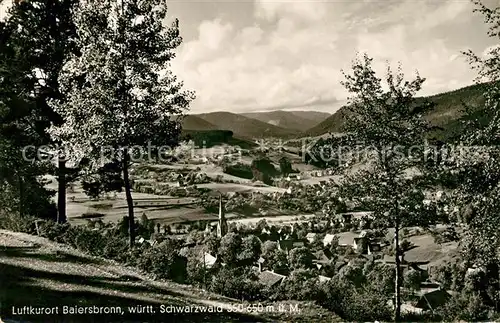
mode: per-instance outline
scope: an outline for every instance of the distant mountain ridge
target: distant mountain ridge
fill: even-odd
[[[196,115],[185,115],[183,118],[182,126],[183,131],[202,131],[215,130],[219,130],[219,128],[213,124]]]
[[[261,112],[241,113],[241,115],[284,128],[296,130],[303,132],[318,124],[330,116],[330,114],[321,112],[311,111],[291,111],[275,110],[277,111]]]
[[[188,115],[184,117],[183,127],[185,131],[231,130],[236,138],[251,140],[264,137],[276,137],[286,139],[321,136],[328,133],[342,133],[345,122],[345,117],[348,111],[345,106],[332,114],[314,111],[286,111],[252,112],[239,114],[228,112],[216,112]],[[424,116],[435,126],[443,128],[437,135],[443,139],[452,137],[461,131],[462,126],[459,120],[464,114],[465,104],[475,111],[476,117],[483,118],[481,108],[485,101],[484,93],[488,84],[478,84],[426,97],[416,98],[417,102],[425,99],[435,103],[435,107]]]
[[[486,89],[486,84],[477,84],[451,91],[426,97],[416,98],[417,102],[426,99],[435,103],[435,107],[424,116],[432,124],[443,128],[438,137],[446,138],[451,136],[459,130],[460,126],[458,121],[463,115],[465,107],[463,103],[473,109],[478,110],[485,103],[484,93]],[[343,132],[343,128],[345,124],[345,117],[348,112],[346,107],[342,107],[336,112],[320,123],[304,132],[304,136],[319,136],[329,132],[334,133],[338,133]]]
[[[296,130],[284,128],[242,115],[229,112],[213,112],[194,115],[195,117],[200,118],[221,130],[229,130],[233,132],[235,136],[248,139],[254,139],[268,137],[288,138],[292,138],[298,134]]]
[[[221,111],[197,114],[188,114],[183,117],[183,132],[188,132],[222,130],[229,130],[233,132],[235,137],[250,139],[255,139],[263,137],[273,137],[286,139],[298,137],[306,130],[319,123],[330,116],[329,113],[313,111],[287,111],[277,110],[273,111],[242,113],[234,113]]]

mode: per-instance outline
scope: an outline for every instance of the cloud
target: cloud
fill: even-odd
[[[423,12],[423,10],[415,8],[419,14],[421,11],[423,13],[418,15],[419,18],[415,20],[414,27],[418,29],[429,29],[434,28],[449,22],[455,22],[463,24],[466,23],[467,18],[472,17],[471,10],[471,4],[467,1],[445,1],[441,2],[427,2],[428,9]],[[416,0],[414,3],[419,4]]]
[[[214,21],[203,21],[199,27],[199,41],[210,50],[217,50],[222,43],[228,38],[233,29],[231,24],[222,24],[220,20],[218,19]]]
[[[309,22],[318,21],[324,18],[328,9],[327,2],[323,1],[317,1],[311,0],[307,1],[295,0],[284,1],[274,0],[256,0],[255,5],[255,15],[259,18],[267,20],[274,20],[286,17],[296,20],[301,20]]]
[[[375,58],[374,65],[378,72],[385,73],[387,61],[393,66],[401,61],[406,76],[411,79],[417,70],[427,79],[421,94],[426,95],[450,90],[470,84],[474,76],[460,53],[462,45],[454,42],[445,36],[455,33],[456,24],[467,20],[472,8],[467,1],[381,1],[352,2],[255,0],[253,24],[241,26],[236,19],[232,21],[217,19],[200,23],[197,38],[183,44],[173,65],[174,70],[189,88],[197,91],[197,98],[192,107],[193,112],[218,110],[237,111],[264,110],[281,108],[330,109],[331,113],[345,101],[347,93],[340,83],[342,78],[341,69],[348,70],[357,51],[364,52]]]
[[[5,1],[0,1],[0,21],[3,21],[7,16],[7,12],[12,3],[11,1],[7,1],[3,0]]]
[[[198,39],[184,44],[181,52],[179,56],[184,61],[196,62],[202,60],[213,59],[223,47],[227,46],[230,39],[230,36],[233,31],[233,26],[229,23],[222,23],[220,19],[218,19],[211,21],[202,21],[198,28]]]

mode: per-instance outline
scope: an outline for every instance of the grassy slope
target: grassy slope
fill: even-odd
[[[338,317],[316,306],[305,303],[299,303],[299,309],[305,309],[300,313],[281,313],[242,314],[225,312],[219,313],[188,313],[176,314],[160,313],[159,305],[188,306],[217,306],[227,310],[240,301],[212,294],[193,287],[167,282],[154,281],[133,269],[106,260],[87,256],[76,250],[40,237],[0,230],[0,321],[12,318],[16,322],[109,322],[257,322],[339,322]],[[61,313],[63,305],[72,306],[91,306],[122,307],[124,315],[95,315],[17,316],[12,314],[12,306],[53,307],[59,305]],[[138,305],[150,305],[157,312],[153,314],[130,314],[127,309]]]

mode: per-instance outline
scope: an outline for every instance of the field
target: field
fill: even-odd
[[[207,214],[203,210],[194,204],[198,199],[192,198],[175,198],[149,194],[133,192],[132,194],[135,205],[135,215],[139,218],[144,213],[151,219],[163,224],[169,224],[183,222],[188,222],[202,220],[211,220],[215,218],[213,215]],[[72,191],[67,192],[67,216],[70,223],[77,224],[85,224],[88,220],[82,217],[82,214],[89,213],[100,213],[105,215],[99,218],[106,222],[116,222],[128,214],[125,196],[123,192],[117,194],[108,199],[92,200],[86,196],[79,185],[76,185]],[[56,189],[57,182],[53,179],[52,183],[47,186],[52,189]]]
[[[144,213],[151,220],[161,224],[185,223],[203,220],[216,220],[218,215],[206,213],[204,209],[197,205],[199,198],[180,198],[136,192],[132,192],[135,208],[135,217],[140,218]],[[78,182],[72,188],[67,190],[67,216],[70,223],[77,224],[86,224],[89,220],[81,215],[86,214],[98,214],[102,216],[95,216],[106,222],[117,222],[128,214],[127,206],[124,192],[111,193],[105,198],[100,198],[99,200],[91,199],[84,193]],[[285,189],[254,183],[250,180],[241,178],[223,173],[221,167],[210,164],[204,164],[198,165],[177,163],[169,165],[148,165],[148,167],[159,171],[187,169],[194,170],[199,166],[201,172],[212,178],[221,175],[226,183],[209,183],[196,185],[197,187],[209,189],[215,192],[227,193],[234,192],[260,192],[264,193],[283,192]],[[47,187],[57,192],[57,181],[54,177],[46,176],[50,182]],[[141,182],[157,183],[152,179],[141,179]],[[228,214],[228,218],[240,216],[235,214]],[[57,200],[57,193],[53,199]]]

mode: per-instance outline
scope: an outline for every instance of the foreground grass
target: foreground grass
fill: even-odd
[[[18,322],[176,322],[330,322],[337,320],[334,315],[311,304],[299,303],[296,307],[301,311],[269,312],[238,313],[227,311],[238,307],[241,303],[235,300],[208,293],[199,289],[170,282],[153,281],[135,270],[106,260],[87,256],[76,250],[40,237],[0,230],[0,319]],[[120,314],[62,314],[63,306],[73,307],[115,307],[121,310]],[[52,308],[57,306],[59,314],[43,315],[17,315],[18,309],[26,306]],[[169,305],[184,309],[185,313],[167,313]],[[144,305],[148,313],[136,314],[131,310]],[[192,312],[186,313],[188,307]]]

